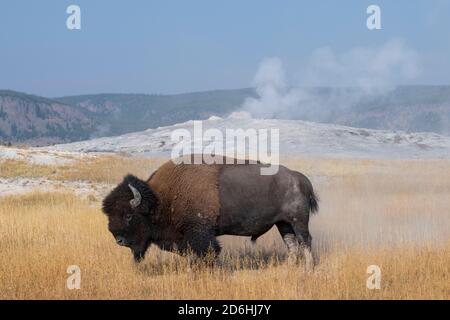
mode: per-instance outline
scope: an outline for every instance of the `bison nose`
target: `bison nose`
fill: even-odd
[[[127,244],[127,242],[125,238],[121,236],[117,236],[119,237],[116,237],[116,241],[118,245],[122,246],[126,246]]]

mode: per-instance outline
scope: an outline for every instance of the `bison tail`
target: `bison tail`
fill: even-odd
[[[318,212],[319,207],[318,202],[318,198],[314,192],[312,190],[309,196],[309,203],[310,213],[313,214],[317,212]]]

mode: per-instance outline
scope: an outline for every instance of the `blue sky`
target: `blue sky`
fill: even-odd
[[[254,0],[238,1],[232,0],[214,1],[208,0],[172,1],[41,0],[37,1],[10,0],[0,2],[0,88],[17,90],[47,96],[111,92],[132,93],[174,93],[250,86],[260,63],[265,57],[277,57],[282,61],[286,71],[295,77],[304,71],[305,63],[318,48],[330,47],[337,56],[357,47],[369,48],[380,46],[393,39],[399,39],[420,57],[420,74],[411,79],[400,79],[399,84],[450,84],[450,1],[441,0],[415,1],[366,1],[362,0],[328,1],[274,1]],[[366,9],[369,4],[378,4],[381,8],[382,30],[370,31],[366,28]],[[66,9],[71,3],[81,6],[81,30],[69,31],[66,27]]]

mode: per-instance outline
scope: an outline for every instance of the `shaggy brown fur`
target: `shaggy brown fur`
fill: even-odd
[[[216,165],[197,165],[181,164],[175,165],[172,161],[168,161],[157,170],[152,176],[148,183],[151,188],[156,194],[160,202],[160,212],[165,214],[165,218],[176,226],[179,226],[187,220],[196,217],[206,220],[213,225],[217,223],[220,207],[218,187],[218,177],[220,166]]]

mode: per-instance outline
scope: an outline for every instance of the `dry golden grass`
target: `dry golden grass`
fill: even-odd
[[[134,158],[111,155],[111,156],[94,157],[80,160],[75,160],[66,164],[56,165],[32,165],[23,160],[6,160],[0,162],[0,177],[7,178],[21,177],[22,178],[46,178],[54,180],[76,181],[81,180],[87,180],[93,182],[117,183],[122,179],[125,174],[130,173],[143,177],[148,178],[153,170],[160,166],[165,160],[161,158]]]
[[[25,161],[15,160],[5,160],[0,162],[0,177],[5,178],[23,177],[30,178],[38,178],[43,177],[52,178],[56,173],[57,167],[54,167],[46,165],[31,165]]]
[[[446,161],[383,161],[294,159],[283,160],[289,167],[302,171],[311,177],[321,200],[319,214],[311,219],[311,229],[318,265],[312,273],[306,273],[301,266],[288,266],[284,261],[285,252],[279,235],[273,229],[261,238],[256,246],[252,246],[247,238],[222,236],[224,251],[215,267],[198,266],[191,272],[187,271],[184,259],[152,248],[143,263],[135,265],[128,249],[117,246],[107,229],[107,223],[97,204],[93,205],[67,193],[46,194],[40,193],[0,198],[0,289],[0,299],[36,299],[40,298],[61,299],[183,299],[419,299],[450,299],[450,163]],[[72,171],[58,171],[55,175],[69,179],[89,179],[93,181],[117,182],[128,170],[144,178],[163,160],[151,160],[116,158],[105,158],[94,165],[85,163]],[[366,286],[368,265],[379,265],[382,272],[381,290],[368,290]],[[81,269],[81,290],[68,290],[66,286],[68,265],[78,265]]]
[[[56,169],[57,173],[56,179],[61,180],[88,180],[93,182],[116,183],[120,182],[126,173],[131,173],[140,177],[143,179],[147,179],[154,170],[164,163],[165,160],[161,158],[135,158],[116,156],[103,156],[79,161]]]

